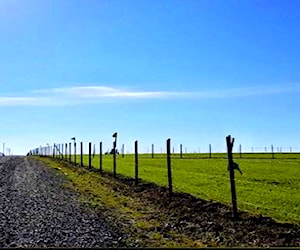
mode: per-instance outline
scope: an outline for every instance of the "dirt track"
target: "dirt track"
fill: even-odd
[[[90,209],[79,204],[76,194],[62,187],[63,181],[63,177],[46,167],[41,163],[29,159],[25,157],[2,157],[0,160],[0,247],[113,247],[124,246],[121,235],[113,231],[101,215]]]

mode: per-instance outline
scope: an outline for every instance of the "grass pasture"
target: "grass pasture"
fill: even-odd
[[[243,155],[243,158],[239,158],[239,154],[234,154],[234,161],[238,163],[243,173],[235,172],[238,204],[238,209],[271,217],[281,222],[289,222],[300,224],[300,159],[299,154],[275,154],[275,159],[271,159],[271,154],[251,154]],[[210,159],[208,154],[195,154],[194,157],[180,159],[179,155],[172,155],[172,164],[173,190],[176,191],[189,193],[197,197],[209,200],[214,200],[227,204],[231,204],[231,199],[229,179],[229,174],[227,170],[227,163],[226,154],[213,154],[213,158]],[[148,182],[153,182],[161,186],[167,186],[168,181],[167,178],[166,155],[157,155],[152,159],[150,154],[139,154],[139,178]],[[126,154],[123,159],[121,155],[117,155],[117,173],[125,176],[134,178],[134,154]],[[103,170],[106,172],[112,172],[113,168],[113,155],[103,155]],[[92,166],[99,169],[99,155],[96,155],[92,160]],[[85,166],[88,166],[88,156],[84,155],[83,160]],[[80,157],[78,154],[76,162],[80,163]]]

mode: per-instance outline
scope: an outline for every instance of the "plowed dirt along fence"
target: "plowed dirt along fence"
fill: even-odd
[[[51,169],[46,167],[40,162],[24,157],[2,157],[0,163],[0,247],[121,247],[125,244],[121,242],[124,237],[114,229],[113,223],[108,221],[95,211],[81,204],[80,203],[76,194],[63,187],[64,180],[64,176],[58,174]]]

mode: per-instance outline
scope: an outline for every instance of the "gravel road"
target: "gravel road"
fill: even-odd
[[[119,247],[124,246],[120,234],[112,231],[100,214],[93,210],[84,206],[78,202],[77,195],[69,190],[62,187],[64,179],[53,170],[45,166],[40,162],[20,156],[13,157],[4,157],[0,158],[0,247]]]

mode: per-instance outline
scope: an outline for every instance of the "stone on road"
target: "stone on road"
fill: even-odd
[[[77,194],[63,187],[64,178],[53,170],[44,166],[41,162],[19,156],[20,157],[4,157],[0,158],[0,247],[112,247],[125,246],[117,240],[120,238],[120,234],[112,231],[105,221],[101,214],[79,203]]]

